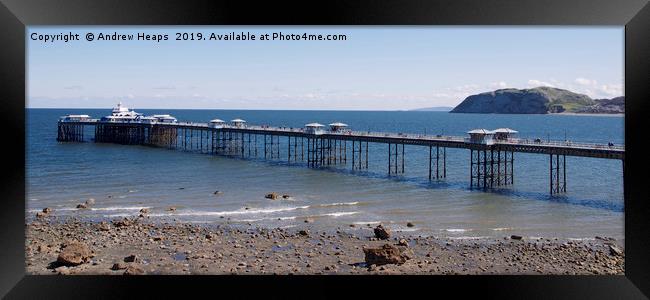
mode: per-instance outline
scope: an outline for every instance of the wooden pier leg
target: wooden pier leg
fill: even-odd
[[[402,174],[405,173],[405,155],[404,157],[405,151],[405,144],[402,144],[402,155],[401,168],[401,172]]]
[[[428,178],[430,182],[432,179],[432,146],[429,146],[429,157],[428,174]]]
[[[566,155],[563,154],[562,157],[563,157],[562,162],[563,160],[563,181],[562,192],[566,192]]]
[[[355,161],[355,142],[356,141],[352,140],[352,169],[354,170],[356,168]]]
[[[473,172],[474,160],[474,150],[472,149],[470,149],[470,188],[473,187],[474,171]]]
[[[437,180],[440,178],[440,147],[438,146],[436,146],[436,169],[435,176]]]
[[[490,188],[493,188],[494,184],[494,160],[493,149],[490,149]]]
[[[370,143],[366,142],[366,148],[365,163],[365,169],[368,169],[368,154],[369,152],[368,153],[369,149],[368,151],[369,147],[368,149],[369,144]]]
[[[559,193],[560,191],[560,173],[559,175],[560,169],[559,171],[560,167],[559,155],[555,155],[556,159],[556,169],[555,167],[556,173],[556,192]]]
[[[388,174],[391,175],[392,173],[392,167],[391,163],[392,155],[392,148],[390,143],[388,143]]]
[[[553,187],[553,154],[550,154],[549,165],[549,185],[550,193],[552,196],[554,192]]]

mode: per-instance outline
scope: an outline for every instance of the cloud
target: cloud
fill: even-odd
[[[597,81],[595,80],[588,79],[580,77],[578,78],[576,78],[575,81],[577,84],[585,86],[593,86],[597,85]]]
[[[78,85],[74,85],[72,86],[68,86],[64,87],[64,89],[69,90],[79,90],[83,89],[83,86]]]
[[[530,79],[532,80],[528,80],[527,84],[532,87],[546,86],[549,87],[556,87],[556,85],[546,82],[534,79]]]
[[[496,88],[500,88],[502,89],[507,87],[507,83],[503,81],[498,81],[500,82],[496,82],[490,83],[490,87]]]

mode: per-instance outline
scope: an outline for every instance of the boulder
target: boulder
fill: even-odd
[[[286,194],[282,195],[283,200],[284,199],[288,199],[292,197],[291,196],[287,194]]]
[[[217,190],[212,194],[217,195],[223,194],[223,192],[218,190]]]
[[[314,221],[314,219],[312,218],[306,218],[304,221],[304,223],[313,223]]]
[[[37,218],[43,218],[47,216],[48,216],[48,214],[43,212],[37,212],[36,215]]]
[[[143,208],[138,211],[142,214],[146,214],[149,213],[149,209],[147,208]]]
[[[111,270],[115,270],[114,271],[127,269],[128,265],[123,263],[115,263],[111,268]]]
[[[129,219],[125,218],[122,220],[117,220],[113,221],[113,225],[116,227],[123,227],[130,226],[132,223]]]
[[[406,247],[408,247],[408,242],[404,239],[400,239],[398,243],[398,245]]]
[[[265,198],[273,200],[275,200],[280,196],[277,193],[273,192],[268,194],[267,195],[266,193]]]
[[[511,236],[510,238],[514,240],[521,240],[522,238],[522,236],[516,235],[511,235]]]
[[[58,256],[57,261],[60,264],[67,266],[74,266],[82,264],[88,262],[92,255],[91,251],[86,244],[77,241],[73,241],[65,244]]]
[[[173,207],[169,207],[168,210],[169,211],[176,211],[176,207],[172,206]]]
[[[124,262],[128,262],[126,263],[133,262],[138,262],[139,260],[139,258],[135,255],[131,254],[133,255],[128,256],[124,258]]]
[[[110,226],[105,222],[103,221],[98,225],[98,229],[101,231],[108,231],[110,230]]]
[[[397,264],[399,265],[405,263],[410,257],[407,255],[403,254],[401,249],[393,245],[386,244],[379,248],[363,248],[365,259],[366,265],[370,266],[373,265],[380,266],[378,265],[393,264]]]
[[[85,204],[88,206],[94,205],[95,203],[95,199],[93,198],[89,198],[86,202],[85,200]]]
[[[300,229],[299,234],[303,236],[308,236],[309,234],[310,233],[306,230],[301,230]]]
[[[142,275],[144,274],[144,270],[139,267],[135,265],[129,265],[126,269],[123,275]]]
[[[415,225],[413,223],[409,222],[405,225],[407,225],[407,227],[414,227]]]
[[[70,275],[70,268],[69,268],[66,266],[61,266],[54,269],[54,270],[57,274],[62,275]]]
[[[621,249],[614,245],[607,245],[609,246],[610,254],[614,256],[621,256],[623,255],[623,251]]]
[[[88,208],[87,204],[83,203],[79,204],[75,207],[78,209],[84,209]]]
[[[48,207],[45,208],[41,211],[46,214],[48,214],[52,212],[52,209]]]
[[[374,233],[376,237],[376,238],[385,240],[390,238],[390,231],[386,228],[384,228],[381,224],[374,228]]]

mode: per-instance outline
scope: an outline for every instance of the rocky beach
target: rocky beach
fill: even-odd
[[[28,216],[25,229],[26,274],[98,275],[187,274],[273,274],[296,275],[321,274],[493,274],[624,275],[625,270],[623,242],[604,236],[581,240],[566,240],[549,237],[532,239],[514,235],[484,239],[455,239],[440,237],[410,235],[406,233],[393,233],[379,225],[351,225],[347,228],[320,228],[307,222],[291,228],[263,228],[255,225],[211,224],[195,224],[184,222],[153,222],[144,209],[138,217],[120,218],[99,222],[77,217],[56,217],[51,209],[45,209],[36,216]]]

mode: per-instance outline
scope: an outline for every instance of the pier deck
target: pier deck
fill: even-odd
[[[514,153],[528,153],[549,155],[549,191],[553,194],[566,192],[566,156],[584,157],[622,160],[624,165],[625,150],[623,145],[587,143],[579,143],[567,141],[549,141],[514,138],[495,140],[489,144],[476,143],[465,137],[455,136],[412,134],[345,130],[341,132],[325,131],[316,134],[303,128],[297,128],[249,125],[244,126],[224,125],[215,128],[208,123],[185,122],[148,124],[137,122],[104,122],[94,119],[81,121],[59,122],[57,141],[84,141],[84,126],[95,126],[95,142],[109,142],[125,144],[143,144],[187,150],[189,137],[189,149],[199,149],[204,153],[257,157],[259,145],[258,140],[263,142],[263,158],[280,158],[279,138],[287,138],[287,160],[292,161],[304,161],[311,167],[346,164],[349,158],[353,169],[368,169],[368,143],[388,144],[388,171],[390,175],[404,173],[404,145],[411,145],[429,147],[429,179],[442,179],[446,177],[446,148],[458,148],[470,150],[470,186],[482,188],[514,184]],[[351,150],[348,154],[348,145]]]

